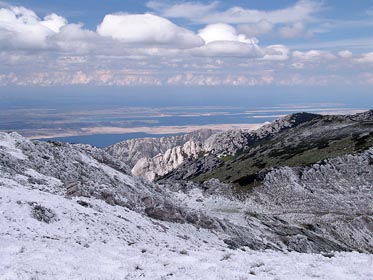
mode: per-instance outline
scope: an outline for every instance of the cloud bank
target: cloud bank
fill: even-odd
[[[186,2],[170,5],[164,2],[151,1],[146,4],[153,13],[131,14],[121,12],[104,15],[95,29],[86,28],[82,23],[71,23],[64,17],[54,13],[39,15],[30,9],[18,6],[2,5],[0,9],[0,86],[17,85],[39,85],[43,86],[88,84],[117,86],[160,85],[232,86],[299,85],[322,85],[347,83],[371,84],[371,67],[373,60],[373,52],[353,52],[347,48],[330,50],[313,48],[301,50],[287,46],[282,40],[311,36],[309,25],[314,19],[315,15],[323,6],[317,1],[301,0],[288,7],[270,11],[262,11],[237,7],[221,10],[219,1],[206,4],[195,2]],[[258,38],[269,33],[280,42],[273,44],[262,44]],[[356,75],[348,76],[339,70],[347,67]],[[193,25],[182,26],[180,19],[188,20]]]

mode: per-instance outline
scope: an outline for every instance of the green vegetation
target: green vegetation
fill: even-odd
[[[220,156],[219,159],[225,162],[231,161],[235,159],[236,157],[232,155],[222,155],[224,156]]]
[[[322,126],[313,122],[310,124],[292,129],[278,135],[272,139],[268,139],[258,142],[253,146],[235,156],[226,156],[219,158],[224,162],[221,166],[210,172],[202,174],[192,179],[196,181],[204,181],[212,178],[216,178],[223,182],[232,183],[237,191],[249,191],[260,184],[263,179],[270,168],[286,166],[293,167],[302,167],[311,165],[322,160],[339,156],[346,154],[360,152],[368,148],[373,146],[373,122],[353,123],[346,126],[337,127],[333,122],[328,126],[324,122]]]

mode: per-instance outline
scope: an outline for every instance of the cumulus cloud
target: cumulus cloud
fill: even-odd
[[[149,14],[137,15],[107,15],[95,31],[84,29],[82,24],[69,24],[65,18],[53,13],[46,16],[42,19],[37,16],[35,12],[26,8],[9,6],[5,8],[0,8],[0,50],[17,51],[15,50],[70,52],[78,54],[93,52],[97,54],[136,55],[162,55],[168,53],[159,49],[177,49],[198,47],[204,44],[203,39],[195,34],[191,31],[176,25],[164,18]]]
[[[227,24],[217,23],[219,24],[211,24],[200,30],[198,34],[204,41],[206,45],[192,50],[191,53],[195,55],[208,56],[227,56],[250,57],[262,57],[263,53],[261,49],[258,45],[258,40],[255,38],[249,38],[243,34],[239,34],[236,29],[232,26]]]
[[[67,20],[64,18],[55,14],[48,15],[42,20],[31,10],[21,7],[14,7],[10,6],[10,7],[0,9],[0,48],[22,49],[37,48],[47,48],[47,38],[59,32],[62,27],[67,24]]]
[[[198,34],[205,42],[205,43],[209,43],[215,41],[233,41],[252,44],[253,43],[253,39],[248,38],[244,35],[242,34],[238,34],[236,30],[233,26],[226,24],[219,23],[217,24],[211,24],[200,30]]]
[[[95,31],[84,29],[82,24],[71,24],[64,18],[55,14],[47,15],[44,19],[40,19],[32,10],[21,7],[0,8],[0,36],[1,40],[0,49],[8,49],[14,51],[18,49],[39,50],[62,52],[69,52],[75,55],[91,53],[97,55],[115,55],[136,58],[142,58],[152,56],[172,56],[186,54],[200,56],[228,56],[259,57],[263,56],[257,40],[240,33],[232,26],[227,24],[211,24],[200,30],[198,35],[191,31],[181,27],[164,18],[149,14],[112,14],[106,15]],[[187,49],[182,53],[180,49]]]
[[[43,21],[40,22],[40,24],[48,28],[56,33],[58,33],[63,26],[67,25],[68,22],[67,21],[65,18],[58,15],[54,13],[53,13],[46,16]]]
[[[0,9],[0,48],[21,49],[44,48],[48,48],[48,38],[59,32],[61,28],[67,24],[67,20],[64,18],[55,14],[48,15],[42,20],[31,10],[21,7],[14,7],[10,6],[10,7]]]
[[[191,31],[176,25],[170,21],[164,18],[150,14],[133,14],[129,15],[123,14],[110,14],[105,16],[102,23],[97,28],[97,33],[103,36],[111,37],[124,43],[133,44],[141,44],[154,45],[168,47],[173,47],[188,48],[200,46],[204,43],[200,38]]]
[[[18,50],[25,51],[50,51],[48,52],[69,51],[78,54],[84,53],[97,48],[100,42],[100,36],[95,32],[83,29],[81,24],[69,24],[65,18],[54,13],[46,15],[43,19],[39,18],[33,11],[23,7],[19,7],[7,6],[9,7],[0,9],[0,50],[3,49],[14,52]]]

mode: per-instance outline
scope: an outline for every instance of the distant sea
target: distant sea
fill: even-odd
[[[190,126],[201,125],[207,128],[211,125],[218,124],[260,124],[273,121],[281,116],[301,111],[302,108],[290,109],[281,109],[267,110],[250,113],[246,113],[239,110],[226,110],[227,112],[220,115],[181,116],[163,117],[156,116],[148,118],[155,121],[154,123],[143,123],[139,122],[138,126],[156,127],[157,126],[165,127],[178,126],[182,127]],[[89,144],[98,147],[106,147],[125,140],[136,138],[143,138],[147,137],[156,138],[167,136],[175,135],[184,133],[166,134],[150,134],[143,132],[131,132],[133,133],[110,134],[97,134],[48,138],[38,139],[42,141],[55,141],[73,143]],[[305,110],[312,112],[319,113],[319,108],[306,108]],[[118,121],[127,121],[132,118],[123,117]],[[332,108],[324,108],[325,111],[336,110]],[[107,117],[108,121],[113,121],[116,119]],[[348,113],[348,109],[342,109],[342,111],[346,110]],[[136,128],[136,124],[132,127]]]
[[[27,137],[37,137],[41,135],[78,135],[83,131],[94,135],[75,136],[41,139],[45,142],[49,140],[76,143],[84,143],[99,147],[104,147],[127,139],[145,137],[159,137],[170,135],[161,133],[181,132],[183,127],[207,128],[211,125],[225,125],[225,128],[231,124],[259,124],[276,119],[284,115],[302,111],[317,113],[350,113],[370,109],[373,103],[373,95],[370,87],[305,87],[301,86],[289,87],[270,86],[256,87],[119,87],[109,87],[76,86],[70,87],[2,87],[0,95],[0,131],[16,131]],[[127,128],[126,133],[117,134],[120,132],[112,128]],[[96,128],[100,128],[101,133],[105,132],[108,134],[95,134]],[[174,130],[161,130],[162,128],[174,126]],[[152,128],[152,130],[140,130],[140,128]],[[146,134],[155,132],[159,130],[159,134]]]

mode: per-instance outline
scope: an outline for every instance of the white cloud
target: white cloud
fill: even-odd
[[[70,52],[77,54],[82,54],[94,51],[102,53],[105,53],[109,47],[109,43],[107,39],[104,39],[96,33],[90,30],[82,29],[82,25],[78,24],[68,24],[60,29],[60,32],[52,37],[50,41],[50,45],[61,51]],[[111,48],[110,50],[112,54],[115,49],[115,44],[111,41]]]
[[[176,25],[166,19],[151,14],[137,15],[107,15],[98,27],[97,32],[82,28],[82,24],[68,24],[66,19],[53,13],[41,19],[32,11],[23,7],[0,8],[0,51],[5,50],[13,52],[18,50],[41,51],[58,54],[68,52],[72,55],[80,55],[89,53],[97,55],[115,55],[135,59],[144,59],[151,56],[174,56],[179,54],[180,50],[184,48],[189,49],[204,45],[203,39],[191,31]]]
[[[189,53],[198,56],[224,57],[238,57],[255,58],[262,57],[263,53],[259,46],[255,43],[244,43],[237,41],[213,41],[201,47],[192,49]]]
[[[360,58],[355,59],[356,62],[363,63],[373,63],[373,52],[369,52],[369,53],[362,54]]]
[[[31,10],[21,7],[11,7],[0,9],[0,49],[7,50],[13,52],[18,50],[31,52],[42,51],[51,53],[68,52],[76,54],[80,54],[95,50],[100,51],[107,50],[111,42],[107,39],[103,38],[93,31],[83,29],[81,24],[69,24],[65,18],[53,13],[48,15],[41,19]],[[106,42],[105,47],[103,47],[105,40]]]
[[[188,48],[200,46],[204,43],[200,38],[191,31],[178,26],[166,19],[161,17],[149,14],[138,14],[134,15],[118,14],[110,14],[105,16],[103,21],[97,28],[97,33],[101,35],[111,37],[124,43],[130,44],[155,45],[165,47],[171,47]]]
[[[67,23],[68,23],[66,19],[60,16],[53,13],[51,14],[46,16],[43,21],[40,22],[40,24],[48,28],[56,33],[58,33],[63,26],[67,25]]]
[[[204,41],[206,45],[192,50],[191,53],[195,55],[210,56],[227,56],[250,57],[262,57],[263,53],[258,45],[258,40],[255,38],[249,38],[243,34],[239,34],[233,26],[226,24],[218,23],[220,24],[214,24],[208,25],[204,28],[200,30],[198,34]]]
[[[301,22],[296,22],[296,23],[286,26],[280,28],[279,31],[279,35],[284,38],[294,38],[302,35],[305,33],[305,29],[303,23]]]
[[[215,41],[233,41],[252,44],[253,43],[257,43],[256,39],[252,39],[248,38],[243,34],[238,34],[236,30],[233,26],[226,24],[219,23],[217,24],[211,24],[200,30],[199,31],[198,35],[206,42],[204,43],[209,43]]]
[[[196,48],[192,49],[189,53],[198,56],[226,56],[249,57],[262,57],[263,53],[258,44],[258,40],[255,38],[249,38],[242,34],[238,34],[236,29],[232,26],[228,24],[220,23],[215,24],[211,24],[200,30],[198,34],[204,41],[206,45]]]
[[[292,55],[293,57],[293,59],[301,61],[307,61],[311,62],[314,61],[318,61],[322,59],[332,59],[337,58],[333,54],[327,51],[311,50],[309,51],[304,52],[298,51],[294,51]]]
[[[20,49],[41,48],[47,48],[47,38],[57,33],[63,26],[67,24],[67,20],[66,19],[55,14],[48,15],[42,20],[32,11],[23,7],[14,7],[0,8],[0,48]]]
[[[283,61],[288,59],[290,50],[286,46],[282,45],[270,45],[272,46],[268,46],[264,49],[265,53],[263,60],[276,61]]]
[[[344,51],[339,51],[338,54],[339,57],[344,58],[351,58],[353,55],[351,51],[347,50],[342,50]]]

